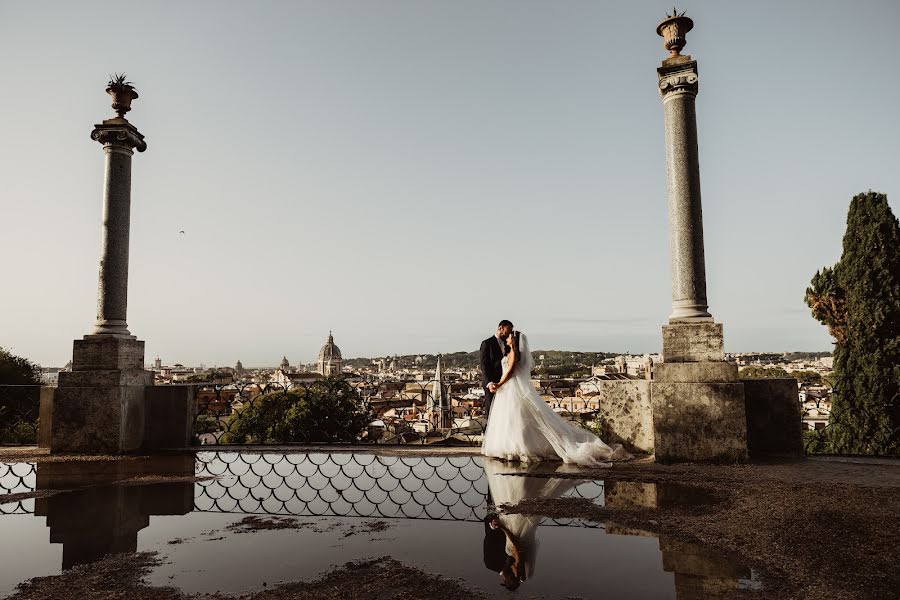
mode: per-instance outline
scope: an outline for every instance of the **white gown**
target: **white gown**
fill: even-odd
[[[524,466],[515,466],[488,459],[483,463],[494,506],[514,505],[524,500],[537,499],[559,498],[576,487],[580,480],[567,478],[537,477],[528,477],[529,468]],[[526,578],[531,578],[535,572],[536,558],[540,544],[536,536],[537,528],[546,517],[538,515],[510,514],[501,513],[498,518],[501,522],[516,538]],[[512,542],[507,536],[505,550],[508,556],[514,555]]]
[[[592,467],[609,466],[609,461],[625,460],[631,457],[620,444],[607,445],[596,435],[563,419],[543,400],[531,382],[530,375],[533,364],[525,335],[520,334],[520,347],[522,364],[517,365],[512,377],[498,389],[493,400],[481,451],[483,455],[505,460],[520,461],[561,460],[566,463]],[[504,375],[508,368],[508,360],[505,356],[502,362]]]

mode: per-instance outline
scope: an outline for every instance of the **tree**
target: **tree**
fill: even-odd
[[[808,385],[821,385],[823,382],[823,378],[821,374],[814,371],[806,370],[800,371],[792,371],[788,376],[796,379],[801,383]]]
[[[0,443],[35,443],[37,435],[37,422],[39,402],[39,387],[41,383],[41,368],[27,359],[13,354],[6,349],[0,347]]]
[[[815,318],[824,324],[835,339],[833,404],[828,450],[839,453],[892,454],[900,453],[900,224],[891,211],[886,195],[869,191],[854,197],[849,209],[841,259],[834,267],[817,272],[807,290],[805,299]]]
[[[749,366],[739,371],[739,378],[744,379],[773,378],[787,378],[791,377],[785,369],[778,367]]]
[[[39,385],[42,383],[41,378],[41,369],[39,365],[33,363],[25,358],[14,355],[4,348],[0,347],[0,385]]]
[[[846,299],[844,291],[838,284],[835,275],[835,269],[831,267],[825,267],[814,275],[811,281],[811,287],[807,288],[804,300],[811,309],[813,316],[827,327],[830,335],[835,338],[837,342],[843,344],[846,340],[847,312]]]
[[[291,442],[314,443],[352,443],[359,439],[372,417],[357,393],[347,381],[340,377],[331,377],[306,386],[261,395],[240,409],[233,412],[225,426],[226,432],[222,437],[222,443],[280,443]]]

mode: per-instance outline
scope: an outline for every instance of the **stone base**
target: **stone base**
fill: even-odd
[[[120,454],[138,451],[143,443],[145,388],[153,382],[153,373],[146,372],[145,382],[138,385],[104,385],[105,379],[96,385],[86,385],[82,387],[59,387],[54,393],[49,445],[51,453]]]
[[[60,373],[58,387],[52,397],[42,404],[42,417],[48,417],[48,421],[41,419],[39,437],[49,448],[51,453],[120,454],[139,450],[143,442],[145,422],[145,387],[153,385],[153,372],[143,370],[144,343],[133,338],[102,335],[90,335],[74,342],[73,371]]]
[[[663,341],[663,363],[706,362],[719,362],[724,361],[724,344],[723,327],[721,323],[700,322],[696,323],[672,323],[662,327]]]
[[[783,379],[752,379],[742,380],[745,392],[748,444],[750,454],[753,458],[771,455],[802,456],[804,452],[801,419],[801,408],[799,402],[797,380],[792,378]]]
[[[748,458],[747,433],[743,384],[738,382],[722,382],[714,383],[653,381],[651,388],[651,400],[654,429],[654,450],[655,460],[661,463],[684,462],[710,462],[725,463],[746,462]]]

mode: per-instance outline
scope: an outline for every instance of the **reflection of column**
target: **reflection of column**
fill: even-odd
[[[751,571],[718,552],[708,550],[698,545],[659,537],[659,546],[662,554],[663,570],[673,573],[677,600],[724,600],[735,596],[739,579],[750,579]],[[671,508],[702,504],[709,501],[708,493],[697,487],[673,482],[655,483],[618,481],[605,481],[605,507],[613,509]],[[646,531],[624,527],[614,523],[606,523],[606,534],[652,537],[657,535]]]
[[[76,490],[35,500],[35,516],[45,516],[50,530],[50,542],[63,544],[63,569],[94,561],[107,554],[121,552],[135,552],[138,532],[149,524],[149,515],[184,515],[193,509],[193,481],[183,479],[194,476],[194,455],[174,455],[134,461],[71,463],[41,463],[37,465],[36,490]],[[162,479],[176,477],[183,480],[145,485],[117,485],[112,482],[148,475],[158,476]]]
[[[662,538],[659,543],[662,554],[664,571],[674,573],[677,600],[724,600],[734,598],[737,592],[739,579],[748,579],[752,576],[750,569],[733,562],[720,553],[704,549],[698,545]]]

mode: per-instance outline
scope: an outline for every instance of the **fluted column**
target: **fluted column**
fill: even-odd
[[[669,318],[669,323],[686,322],[713,322],[707,306],[705,263],[695,102],[698,89],[697,63],[688,56],[683,56],[678,53],[685,43],[684,36],[693,24],[687,17],[675,16],[661,23],[657,31],[667,39],[667,47],[674,53],[657,69],[664,110],[667,176],[667,196],[669,220],[669,239],[672,276],[672,313]]]
[[[105,155],[105,175],[104,179],[102,240],[98,292],[97,319],[94,330],[94,334],[124,337],[131,335],[127,327],[127,297],[130,225],[131,169],[133,150],[143,151],[147,148],[141,134],[123,118],[114,118],[96,126],[90,137],[102,144]]]

